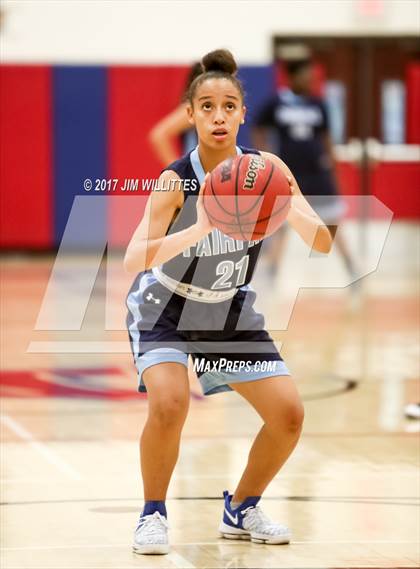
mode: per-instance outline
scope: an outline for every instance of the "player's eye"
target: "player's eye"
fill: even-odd
[[[233,110],[237,107],[236,106],[234,103],[230,102],[226,104],[226,108],[229,110]]]
[[[203,103],[201,108],[205,110],[210,110],[211,108],[211,103],[209,102],[205,102]]]

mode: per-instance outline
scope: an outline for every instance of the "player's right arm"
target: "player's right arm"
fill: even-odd
[[[158,186],[163,189],[154,190],[149,197],[143,217],[132,237],[127,248],[124,260],[124,269],[130,273],[136,273],[153,268],[171,259],[189,247],[195,244],[213,229],[208,219],[203,206],[203,192],[206,180],[201,187],[197,203],[197,222],[188,228],[170,235],[165,235],[175,215],[182,207],[184,198],[178,175],[172,171],[165,171],[160,176]],[[171,183],[176,189],[170,191]]]

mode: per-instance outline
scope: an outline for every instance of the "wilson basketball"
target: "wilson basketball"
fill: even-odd
[[[211,222],[224,233],[236,239],[249,241],[263,239],[276,231],[287,217],[290,207],[291,192],[288,181],[283,171],[269,160],[254,154],[246,154],[225,160],[213,170],[205,188],[204,197],[204,207]]]

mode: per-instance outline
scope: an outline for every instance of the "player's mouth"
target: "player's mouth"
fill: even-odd
[[[227,137],[228,133],[229,132],[225,129],[223,128],[219,128],[212,131],[212,133],[213,137],[217,140],[223,140]]]

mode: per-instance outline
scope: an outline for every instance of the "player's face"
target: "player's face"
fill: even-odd
[[[192,106],[188,107],[189,120],[196,128],[199,140],[203,144],[212,148],[222,149],[228,148],[236,143],[236,139],[240,124],[244,123],[245,111],[241,94],[236,87],[229,79],[219,78],[211,78],[203,82],[196,90]]]
[[[303,68],[296,73],[292,81],[292,88],[298,92],[303,93],[309,93],[311,89],[312,81],[312,67],[309,65]]]

